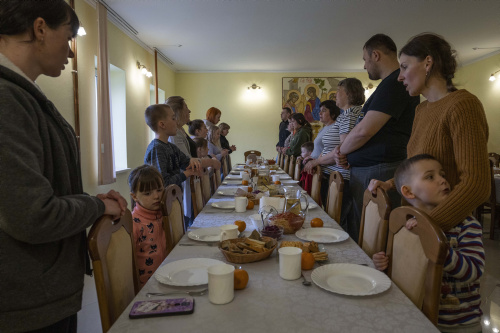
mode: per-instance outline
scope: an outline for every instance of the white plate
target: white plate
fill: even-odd
[[[236,187],[227,187],[225,188],[221,188],[217,190],[217,194],[225,196],[234,196],[238,188]]]
[[[155,278],[161,283],[162,283],[174,286],[190,286],[203,285],[208,283],[208,275],[207,271],[208,267],[225,263],[218,260],[206,258],[192,258],[190,259],[180,260],[168,263],[158,268],[155,274]]]
[[[222,184],[227,185],[240,185],[242,184],[242,180],[224,180],[222,183]]]
[[[286,172],[282,170],[276,170],[275,173],[278,174],[286,174]]]
[[[284,180],[288,180],[293,178],[289,176],[290,175],[284,174],[286,175],[280,174],[279,173],[280,179],[280,181]]]
[[[221,231],[220,227],[210,227],[206,228],[202,228],[196,229],[191,230],[188,234],[188,238],[192,239],[193,240],[205,242],[216,242],[220,241],[220,237]]]
[[[304,229],[301,229],[297,231],[295,235],[299,238],[305,240],[310,241],[314,241],[320,243],[334,243],[341,242],[348,239],[349,235],[345,232],[341,230],[330,228],[308,228]]]
[[[384,292],[391,286],[391,280],[384,273],[369,267],[353,264],[340,263],[321,266],[312,272],[311,277],[314,283],[321,288],[338,294],[358,296],[372,295]]]
[[[285,185],[296,184],[300,182],[298,180],[294,180],[290,179],[289,180],[285,180],[281,181],[280,179],[281,183],[281,184]]]
[[[308,208],[309,209],[314,209],[318,207],[319,206],[315,203],[310,202]],[[301,202],[301,208],[303,211],[306,207],[306,206],[305,202]]]
[[[240,179],[241,181],[242,177],[239,175],[227,175],[225,179],[229,180],[233,179],[232,180]]]
[[[222,209],[235,209],[235,204],[234,200],[230,200],[232,201],[223,201],[213,202],[211,205],[212,207]]]

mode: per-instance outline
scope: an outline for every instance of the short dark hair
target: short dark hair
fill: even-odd
[[[131,193],[144,192],[149,191],[164,187],[163,183],[163,179],[161,174],[156,167],[149,165],[145,164],[136,168],[132,170],[128,178],[128,182],[130,189]]]
[[[426,82],[433,75],[438,75],[445,79],[447,84],[447,88],[449,92],[456,91],[457,89],[453,84],[452,80],[457,68],[456,51],[451,48],[451,46],[443,37],[433,33],[424,33],[412,37],[399,53],[399,57],[402,54],[415,57],[421,61],[423,61],[427,56],[431,56],[433,60],[433,64],[426,78]]]
[[[33,29],[33,23],[38,17],[42,18],[51,29],[55,29],[69,21],[70,27],[73,33],[73,37],[75,37],[79,28],[79,21],[78,17],[72,8],[63,0],[0,0],[0,35],[18,35],[28,31],[31,37],[32,42],[35,37]]]
[[[282,110],[286,110],[290,115],[292,112],[291,108],[287,107],[283,107]]]
[[[147,125],[156,133],[157,131],[157,126],[159,121],[167,116],[167,110],[172,108],[165,104],[153,104],[148,107],[145,111],[145,120]]]
[[[301,145],[301,148],[303,148],[307,150],[308,152],[312,152],[314,149],[314,143],[311,141],[307,142],[306,142]]]
[[[370,53],[374,50],[379,50],[386,54],[397,54],[397,49],[396,45],[392,39],[388,36],[384,34],[377,34],[373,36],[365,43],[363,48],[367,50],[368,53]]]
[[[361,81],[356,78],[347,78],[342,80],[338,83],[338,87],[344,87],[345,91],[347,95],[349,104],[355,106],[363,105],[365,101],[365,93],[364,95],[365,90],[362,85]]]
[[[189,135],[190,134],[194,136],[196,131],[197,130],[201,130],[201,129],[204,124],[203,120],[197,119],[196,119],[187,123]]]
[[[340,114],[340,109],[333,100],[326,100],[320,103],[320,108],[323,107],[323,106],[329,110],[329,112],[331,119],[335,121],[336,119]]]
[[[416,163],[423,160],[438,160],[431,155],[427,154],[419,154],[405,160],[399,165],[395,172],[394,176],[394,180],[396,188],[399,194],[402,195],[401,191],[401,187],[407,184],[411,175],[412,166]]]
[[[295,113],[293,114],[292,114],[291,118],[293,118],[299,125],[304,126],[309,123],[306,119],[304,115],[305,114],[299,113]]]

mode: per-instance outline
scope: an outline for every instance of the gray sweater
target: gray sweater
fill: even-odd
[[[0,332],[19,332],[47,326],[75,313],[80,309],[85,268],[86,244],[85,229],[104,213],[104,204],[101,200],[83,193],[78,149],[74,132],[55,107],[33,83],[5,66],[5,60],[0,67]]]

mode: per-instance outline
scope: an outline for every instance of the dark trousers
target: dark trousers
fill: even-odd
[[[77,331],[77,314],[72,314],[74,315],[69,316],[58,322],[49,326],[39,329],[27,332],[25,333],[76,333]]]
[[[394,173],[396,169],[402,161],[398,161],[396,162],[379,164],[374,166],[366,167],[351,167],[350,188],[353,199],[353,217],[348,221],[349,229],[353,230],[351,237],[357,242],[359,238],[359,232],[363,203],[364,191],[367,189],[371,179],[375,179],[385,181],[394,177]],[[389,191],[387,194],[391,202],[391,209],[401,206],[401,198],[397,191]]]

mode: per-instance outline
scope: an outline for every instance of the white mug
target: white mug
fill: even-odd
[[[272,180],[273,182],[280,181],[280,175],[272,175]]]
[[[225,264],[209,266],[207,270],[208,274],[208,286],[209,292],[208,297],[210,302],[214,304],[226,304],[232,301],[234,297],[234,266]]]
[[[248,204],[248,198],[246,197],[235,197],[235,211],[239,213],[246,212],[246,208]],[[248,192],[248,189],[247,190]]]
[[[302,249],[294,247],[283,247],[278,250],[279,254],[279,271],[280,277],[286,280],[294,280],[300,278],[301,274],[301,263]]]
[[[238,226],[236,225],[224,225],[219,228],[221,229],[220,240],[222,241],[230,239],[234,239],[238,237],[239,233]]]

